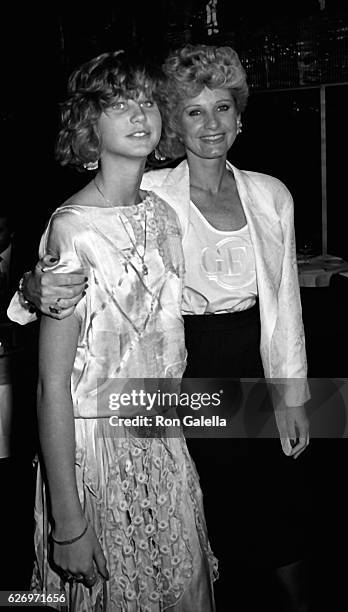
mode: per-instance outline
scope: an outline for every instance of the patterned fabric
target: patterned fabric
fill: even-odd
[[[112,208],[65,206],[55,212],[43,237],[40,247],[40,256],[49,251],[60,259],[53,271],[60,272],[85,268],[89,286],[86,296],[76,307],[75,314],[79,319],[81,327],[72,377],[72,391],[75,416],[90,417],[101,416],[101,388],[96,404],[96,381],[106,380],[103,389],[106,398],[109,385],[114,390],[113,378],[164,377],[181,378],[186,364],[183,323],[181,313],[182,280],[184,271],[180,232],[175,214],[165,202],[155,195],[136,206]],[[146,221],[146,246],[145,261],[149,273],[145,277],[141,275],[142,264],[141,257],[145,242],[145,217]]]
[[[72,391],[75,419],[76,455],[76,474],[79,497],[87,519],[94,528],[107,559],[110,580],[105,582],[100,578],[91,590],[79,583],[66,585],[49,565],[49,527],[45,486],[38,467],[35,513],[36,524],[35,539],[36,558],[32,583],[33,591],[49,593],[66,592],[69,610],[84,611],[107,610],[111,612],[159,612],[168,608],[176,612],[213,611],[214,607],[212,582],[217,576],[217,562],[212,553],[208,541],[198,476],[181,433],[174,437],[143,437],[137,437],[136,430],[122,426],[112,433],[100,396],[97,403],[97,381],[103,380],[101,398],[107,397],[109,377],[117,377],[121,386],[132,378],[180,378],[185,367],[184,333],[180,307],[184,267],[180,233],[175,213],[157,196],[150,194],[141,205],[116,209],[78,206],[63,207],[54,212],[39,248],[60,255],[55,271],[86,269],[90,289],[75,311],[80,323],[78,346],[72,377]],[[143,248],[146,243],[145,262],[149,275],[141,276]]]

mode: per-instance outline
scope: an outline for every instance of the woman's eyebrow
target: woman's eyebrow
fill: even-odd
[[[185,110],[189,108],[201,108],[203,105],[201,103],[197,103],[195,104],[189,104],[183,107],[184,111]],[[226,103],[226,102],[230,103],[233,101],[229,98],[223,98],[223,99],[215,101],[214,104]]]
[[[190,108],[198,108],[202,106],[199,104],[188,104],[190,105],[183,106],[183,108],[184,110]]]

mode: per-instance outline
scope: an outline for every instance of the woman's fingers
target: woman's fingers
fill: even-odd
[[[89,525],[86,531],[85,529],[78,538],[71,541],[65,537],[61,537],[61,531],[59,535],[60,540],[58,542],[53,540],[53,549],[52,562],[65,581],[78,581],[82,582],[87,586],[93,586],[97,578],[97,573],[93,562],[94,552],[97,540],[93,528]]]
[[[53,301],[47,306],[42,306],[41,312],[53,318],[60,320],[65,318],[69,316],[73,313],[75,309],[75,305],[79,302],[79,297],[72,301],[69,301],[70,307],[67,302],[59,299]]]
[[[80,573],[74,574],[68,571],[64,571],[66,572],[61,572],[62,577],[65,582],[75,582],[73,581],[81,582],[84,580],[84,576]]]
[[[36,308],[44,314],[54,318],[61,319],[71,315],[72,310],[85,294],[87,287],[87,278],[83,270],[70,273],[54,273],[49,270],[59,261],[46,254],[36,265],[34,273],[26,275],[23,284],[23,291],[25,299],[34,304]]]
[[[49,270],[42,272],[41,270],[41,283],[43,287],[49,286],[55,291],[59,289],[62,290],[69,288],[76,292],[77,289],[84,285],[87,281],[87,277],[84,273],[76,272],[67,273],[63,272],[52,272]]]
[[[56,319],[61,320],[73,314],[75,308],[74,306],[72,307],[67,309],[61,310],[57,313],[53,313],[53,314],[50,312],[49,316]],[[49,314],[47,313],[43,311],[44,314]]]
[[[92,587],[98,580],[98,575],[102,576],[105,580],[109,580],[109,574],[107,568],[106,559],[93,529],[91,527],[85,537],[85,542],[81,541],[81,543],[77,542],[70,547],[75,549],[75,553],[77,553],[76,549],[78,548],[79,552],[73,560],[70,556],[69,560],[68,569],[63,570],[64,581],[77,581],[82,582],[88,588]],[[88,557],[87,550],[84,550],[86,544],[93,555],[89,557],[90,561],[88,563]],[[83,562],[83,557],[87,563],[87,566]]]
[[[51,297],[53,296],[68,299],[74,298],[82,293],[86,286],[86,276],[78,273],[70,274],[48,272],[44,272],[40,278],[40,283],[41,293],[43,297],[47,296]]]
[[[106,559],[99,543],[97,539],[95,550],[94,548],[94,561],[98,570],[99,574],[105,579],[108,580],[109,578],[109,572],[108,572]]]
[[[33,300],[35,304],[43,314],[59,319],[65,318],[71,314],[77,304],[85,294],[87,286],[85,281],[86,277],[79,274],[73,275],[57,274],[46,272],[41,275],[39,287],[36,290],[36,294]],[[72,280],[75,282],[70,285],[60,284]]]
[[[305,450],[309,443],[309,421],[307,417],[306,411],[304,406],[300,406],[296,407],[292,407],[287,410],[287,416],[289,436],[293,443],[291,455],[295,459]]]
[[[59,307],[61,310],[65,310],[74,307],[80,301],[81,297],[80,295],[77,296],[69,299],[63,298],[56,298],[56,300],[52,300],[58,302]]]
[[[96,582],[98,577],[98,573],[97,572],[93,566],[92,566],[84,573],[82,582],[89,588],[93,586]]]
[[[304,436],[300,436],[299,439],[298,443],[293,447],[292,452],[292,458],[297,459],[302,452],[306,449],[309,443],[309,433],[306,433],[308,434]]]
[[[36,266],[38,266],[42,269],[46,267],[53,267],[58,261],[58,257],[55,256],[50,254],[45,254],[39,261]]]

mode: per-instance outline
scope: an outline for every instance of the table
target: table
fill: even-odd
[[[342,258],[329,255],[321,255],[314,257],[306,257],[298,255],[297,260],[298,265],[299,281],[301,287],[329,287],[332,274],[341,274],[348,275],[348,262],[343,260]]]

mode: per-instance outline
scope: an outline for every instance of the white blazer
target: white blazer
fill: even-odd
[[[247,221],[254,250],[261,321],[261,340],[260,351],[266,378],[278,383],[283,389],[282,395],[287,406],[299,406],[309,399],[307,380],[307,365],[297,266],[293,213],[293,201],[290,193],[283,183],[277,179],[261,173],[239,170],[227,162],[229,169],[233,171],[238,191]],[[141,188],[154,191],[174,208],[179,218],[183,233],[184,253],[189,219],[190,186],[189,181],[189,170],[187,161],[183,161],[176,168],[151,171],[144,174]]]

